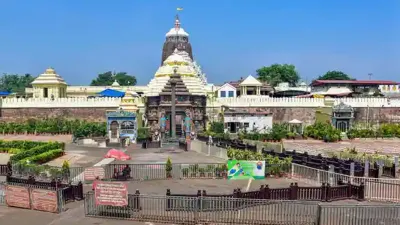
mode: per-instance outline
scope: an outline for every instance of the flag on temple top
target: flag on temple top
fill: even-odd
[[[179,8],[178,6],[177,11],[182,11],[184,9],[180,7]]]

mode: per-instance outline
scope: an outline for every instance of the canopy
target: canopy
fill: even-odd
[[[131,157],[122,151],[120,150],[114,149],[110,149],[104,157],[107,158],[114,158],[118,160],[124,161],[126,160],[130,160],[131,158]]]
[[[123,92],[111,89],[105,89],[107,90],[102,90],[104,91],[97,93],[102,97],[124,97],[125,95],[125,93]]]
[[[289,124],[302,124],[302,121],[296,119],[292,119],[294,120],[289,121]]]
[[[11,92],[5,91],[0,91],[0,96],[7,96],[11,94]]]

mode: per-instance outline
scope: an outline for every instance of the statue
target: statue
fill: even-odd
[[[147,117],[145,112],[143,115],[142,113],[142,120],[144,124],[144,127],[147,127],[148,123]]]
[[[160,124],[161,137],[163,138],[165,137],[166,127],[166,119],[167,121],[165,114],[165,110],[161,110],[160,115],[160,120],[159,124]]]
[[[184,122],[184,127],[186,134],[190,134],[191,130],[191,114],[190,109],[186,109],[185,112],[186,116]]]
[[[159,135],[160,137],[160,128],[156,121],[153,121],[151,128],[152,140],[153,141],[158,141],[160,140]]]

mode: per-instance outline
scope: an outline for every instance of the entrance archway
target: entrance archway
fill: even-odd
[[[118,131],[119,125],[117,121],[112,121],[110,124],[111,138],[117,138],[118,136]]]
[[[349,122],[347,121],[338,121],[336,125],[337,130],[338,129],[342,132],[347,132],[349,127]]]

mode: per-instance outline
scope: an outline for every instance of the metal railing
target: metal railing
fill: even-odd
[[[369,200],[385,201],[396,202],[400,202],[400,179],[385,179],[379,178],[359,177],[355,177],[317,169],[301,165],[296,164],[292,164],[291,175],[292,179],[300,180],[306,183],[314,185],[320,185],[323,183],[329,183],[333,185],[350,182],[350,183],[358,185],[363,184],[365,185],[365,198]]]
[[[311,202],[289,201],[273,201],[269,200],[207,197],[190,197],[182,196],[178,197],[164,196],[129,195],[128,200],[128,205],[123,207],[113,206],[103,206],[95,204],[95,197],[93,192],[88,192],[85,196],[84,206],[85,210],[85,216],[143,221],[146,221],[180,224],[206,224],[210,223],[215,224],[275,224],[318,225],[391,225],[400,224],[400,205],[324,205]]]
[[[215,223],[248,224],[297,224],[312,225],[316,223],[318,212],[318,205],[314,203],[292,202],[272,201],[248,199],[223,198],[201,197],[178,197],[130,195],[128,201],[128,205],[124,207],[108,206],[100,206],[95,204],[94,192],[88,192],[85,196],[85,215],[92,217],[99,217],[125,219],[142,221],[163,222],[168,222],[184,224],[205,224],[210,222]]]

